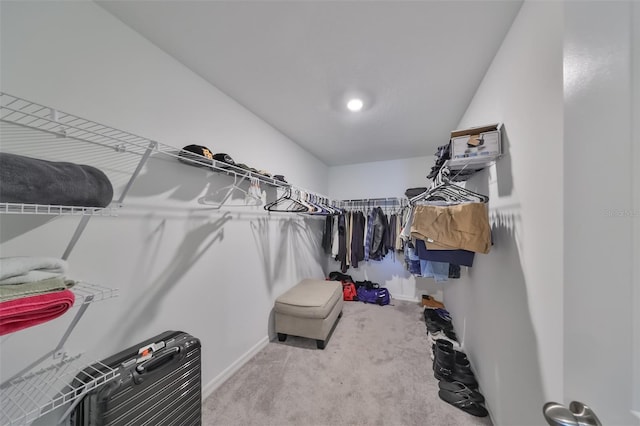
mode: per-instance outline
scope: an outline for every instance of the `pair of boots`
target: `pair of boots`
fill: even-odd
[[[471,370],[469,361],[464,353],[454,349],[451,342],[440,339],[435,342],[434,349],[435,355],[433,364],[434,374],[435,378],[439,380],[439,397],[444,401],[474,416],[483,417],[487,416],[488,412],[482,404],[484,403],[484,396],[477,390],[478,384]]]
[[[434,347],[434,359],[433,363],[434,375],[435,379],[451,382],[458,381],[472,388],[477,387],[478,384],[472,371],[468,360],[466,354],[454,349],[452,342],[441,339],[436,339]]]

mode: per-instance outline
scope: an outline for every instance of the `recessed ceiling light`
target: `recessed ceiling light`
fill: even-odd
[[[352,98],[354,99],[350,99],[347,103],[347,107],[350,111],[355,112],[360,111],[363,107],[363,102],[362,100],[357,98]]]

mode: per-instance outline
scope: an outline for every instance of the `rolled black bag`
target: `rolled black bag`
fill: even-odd
[[[107,176],[100,170],[94,167],[86,165],[80,165],[68,162],[55,162],[6,153],[0,153],[0,202],[9,203],[56,205],[68,206],[105,207],[109,205],[113,198],[113,187]]]

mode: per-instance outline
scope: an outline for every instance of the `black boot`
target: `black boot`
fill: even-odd
[[[466,355],[462,352],[454,350],[454,368],[452,373],[450,376],[450,381],[455,381],[460,382],[473,389],[477,389],[478,384],[474,374],[471,369],[470,364],[468,360]]]
[[[447,346],[436,342],[434,360],[433,364],[434,376],[436,379],[449,381],[455,369],[455,357],[454,350]]]

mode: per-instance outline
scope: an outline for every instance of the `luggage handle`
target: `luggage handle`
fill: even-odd
[[[171,348],[152,358],[136,366],[136,372],[141,375],[146,373],[150,373],[160,367],[174,360],[175,356],[181,353],[181,348],[178,346]]]

